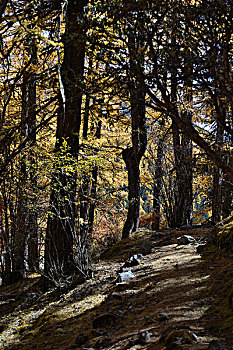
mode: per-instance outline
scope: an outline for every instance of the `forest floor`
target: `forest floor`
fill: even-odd
[[[207,349],[210,341],[218,337],[226,350],[233,348],[233,319],[229,304],[229,286],[227,282],[232,274],[231,263],[227,257],[217,258],[212,255],[199,255],[196,248],[210,236],[210,228],[197,228],[188,230],[166,230],[160,233],[141,230],[128,240],[119,242],[113,247],[106,250],[97,262],[93,264],[94,277],[83,284],[64,291],[53,290],[43,294],[39,288],[38,277],[34,276],[12,286],[0,288],[0,349],[25,350],[112,349],[117,350],[132,349]],[[119,270],[131,256],[144,252],[148,248],[148,254],[141,256],[139,264],[130,268],[134,276],[126,281],[119,282]],[[165,336],[164,328],[173,326],[177,328],[180,338],[176,338],[174,345],[162,341]],[[193,244],[178,244],[177,238],[186,234],[196,239]],[[194,337],[188,342],[186,332]],[[183,342],[182,337],[190,344],[176,345]],[[166,328],[171,332],[176,328]],[[150,248],[153,241],[153,249],[149,252]],[[181,332],[183,327],[188,329]]]

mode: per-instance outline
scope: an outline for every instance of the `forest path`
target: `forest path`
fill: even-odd
[[[165,349],[164,345],[159,341],[165,327],[190,327],[191,331],[197,336],[197,343],[186,345],[179,347],[185,349],[207,349],[209,342],[218,336],[209,332],[209,325],[204,316],[211,304],[212,300],[209,294],[210,284],[209,280],[211,271],[214,267],[207,261],[203,261],[197,252],[197,248],[204,240],[209,231],[208,229],[194,229],[187,232],[183,231],[173,230],[165,231],[164,237],[160,238],[159,242],[152,238],[156,238],[156,234],[150,233],[142,237],[146,241],[153,241],[154,247],[152,253],[143,257],[141,267],[132,268],[134,275],[134,279],[118,284],[114,289],[116,293],[120,293],[125,300],[124,305],[126,309],[126,315],[124,321],[119,328],[111,338],[111,343],[105,349]],[[187,234],[192,236],[196,240],[194,244],[180,245],[176,244],[177,238]],[[141,333],[146,331],[150,334],[150,338],[143,344],[137,344]],[[133,250],[132,253],[137,252]]]
[[[189,349],[197,350],[202,349],[207,349],[210,341],[221,336],[217,328],[212,325],[214,320],[208,318],[207,312],[213,301],[209,293],[211,285],[210,276],[215,268],[214,261],[203,260],[197,252],[197,248],[209,234],[209,229],[196,228],[188,231],[167,230],[159,234],[142,230],[128,240],[119,243],[102,254],[105,258],[94,265],[95,275],[93,279],[69,291],[58,295],[54,294],[41,295],[32,305],[27,305],[28,295],[39,294],[32,285],[24,292],[19,304],[15,304],[11,313],[0,307],[0,314],[2,318],[3,329],[0,340],[0,349],[23,350],[33,350],[110,349],[114,350],[159,349]],[[191,344],[175,345],[167,345],[160,341],[164,327],[189,327],[190,331],[183,331],[196,334],[196,338]],[[147,247],[153,242],[153,248],[150,253],[141,257],[139,264],[130,268],[133,274],[132,278],[122,282],[117,282],[120,268],[128,258],[141,252],[146,243]],[[182,245],[177,243],[177,237],[187,234],[195,238],[195,243]],[[226,349],[231,349],[222,338],[221,340]],[[4,290],[0,288],[0,297],[4,295]],[[12,297],[8,289],[8,298]]]

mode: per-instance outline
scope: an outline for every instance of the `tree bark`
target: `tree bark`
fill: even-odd
[[[139,33],[129,33],[129,40],[130,66],[130,97],[131,111],[132,133],[132,147],[123,150],[122,155],[126,165],[128,173],[128,210],[126,222],[125,222],[122,234],[122,238],[127,238],[133,232],[137,230],[139,222],[140,200],[140,174],[139,165],[142,157],[146,149],[147,141],[147,137],[145,115],[145,93],[144,82],[141,74],[138,72],[139,66],[138,58],[136,59],[137,54],[139,50],[143,45],[143,39]],[[139,59],[141,64],[144,59],[143,54]]]
[[[61,107],[58,115],[56,139],[55,154],[63,153],[67,157],[64,163],[53,173],[50,203],[50,212],[47,225],[45,245],[45,276],[55,284],[59,284],[61,279],[65,279],[76,272],[73,255],[73,242],[76,229],[75,219],[77,214],[76,205],[76,165],[78,157],[79,147],[79,135],[81,120],[82,89],[81,88],[84,69],[85,45],[85,25],[83,16],[86,0],[79,1],[69,1],[67,6],[66,15],[66,28],[63,40],[64,46],[64,57],[61,69],[60,80],[60,88],[61,92],[60,99]]]
[[[5,285],[12,283],[12,256],[10,246],[12,246],[10,243],[10,234],[8,210],[9,209],[7,201],[5,183],[3,189],[3,198],[4,214],[4,218],[3,239],[3,244],[5,252],[2,252],[3,259],[2,268],[3,266],[2,275],[2,284]]]
[[[214,166],[213,183],[213,188],[212,209],[212,223],[214,224],[218,223],[221,219],[222,215],[222,204],[223,206],[222,199],[222,192],[223,178],[223,174],[222,169],[216,166]],[[222,147],[223,143],[223,135],[224,131],[223,128],[219,122],[217,122],[217,127],[216,142],[218,146],[218,147]],[[219,149],[216,149],[216,152],[219,152]]]
[[[80,233],[81,237],[87,237],[87,234],[92,232],[94,220],[95,205],[97,185],[98,170],[95,165],[90,175],[85,173],[81,182],[80,195],[80,218],[82,223],[80,223]],[[100,120],[97,125],[96,130],[94,137],[100,140],[101,134],[102,121]]]
[[[37,271],[39,267],[38,244],[38,230],[36,202],[36,197],[34,193],[37,186],[37,179],[34,173],[34,165],[36,165],[36,161],[32,150],[29,153],[29,159],[30,169],[28,173],[28,178],[31,189],[31,195],[29,199],[28,220],[28,265],[29,271]],[[29,74],[27,83],[28,103],[29,101],[28,112],[28,123],[29,133],[32,133],[32,131],[36,126],[36,75],[32,70]],[[37,49],[35,45],[34,39],[32,39],[31,50],[32,64],[36,66],[37,60]],[[36,145],[36,135],[35,133],[30,141],[31,145]]]
[[[233,185],[230,183],[225,181],[223,182],[222,191],[222,218],[224,219],[231,215],[231,213],[233,209]]]
[[[212,223],[214,224],[218,223],[221,219],[222,209],[222,185],[223,175],[222,170],[215,166],[214,168],[213,181],[213,190],[212,209]]]
[[[91,190],[91,186],[90,175],[87,170],[86,172],[84,169],[81,179],[79,192],[80,208],[80,235],[85,241],[89,230],[89,210],[90,208],[89,197]],[[84,140],[87,140],[88,135],[89,123],[90,101],[90,97],[87,93],[86,97],[84,113],[83,124],[83,135],[82,135]],[[89,63],[88,71],[90,74],[90,71],[92,67],[92,61],[90,58]]]
[[[91,235],[93,228],[95,216],[96,200],[97,190],[98,170],[97,166],[95,166],[92,171],[91,185],[90,198],[90,203],[88,221],[88,230]],[[98,139],[100,139],[101,135],[102,122],[100,121],[99,120],[96,131],[95,136]]]
[[[122,238],[128,238],[131,233],[137,230],[139,222],[140,202],[140,178],[139,163],[135,154],[133,148],[128,148],[122,151],[122,155],[126,165],[128,174],[128,207],[127,218],[123,229]]]
[[[162,182],[163,171],[162,168],[163,148],[163,140],[161,137],[158,142],[157,155],[156,160],[156,164],[154,178],[153,200],[153,205],[152,226],[152,231],[159,230],[160,224],[160,211],[161,201],[160,196],[161,198]]]
[[[179,126],[173,118],[172,123],[173,143],[176,175],[175,186],[175,203],[173,220],[172,225],[174,227],[187,226],[192,223],[193,202],[192,183],[192,142],[189,136],[180,130]],[[182,114],[181,118],[184,122],[189,121],[191,124],[192,116],[189,110],[192,100],[192,81],[190,77],[192,69],[190,65],[189,58],[185,56],[184,65],[184,107],[186,109]],[[176,39],[175,28],[172,33],[172,37],[171,39],[174,57],[175,57],[173,66],[171,70],[171,102],[178,114],[177,99],[177,68],[179,60],[178,53],[178,46]]]
[[[29,149],[28,153],[23,155],[20,166],[19,192],[18,196],[17,217],[17,222],[15,234],[15,243],[13,249],[12,280],[16,281],[23,278],[26,271],[25,260],[27,259],[29,270],[33,271],[38,268],[38,249],[37,226],[36,199],[33,193],[36,187],[36,180],[34,173],[33,165],[35,162],[32,149]],[[26,70],[23,75],[22,94],[21,132],[22,138],[27,138],[35,127],[36,125],[36,78],[32,68],[30,66],[27,72]],[[29,38],[28,47],[27,51],[31,58],[32,64],[36,64],[37,58],[37,50],[33,38]],[[31,147],[36,143],[36,134],[28,141]],[[26,189],[31,193],[28,197]],[[28,249],[28,254],[26,254],[26,245]]]

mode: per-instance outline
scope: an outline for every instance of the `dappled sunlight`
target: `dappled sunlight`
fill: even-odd
[[[0,337],[0,349],[3,349],[11,344],[20,342],[21,334],[25,331],[29,331],[33,328],[34,337],[40,331],[41,327],[45,327],[48,325],[52,326],[68,319],[81,315],[88,310],[92,309],[100,304],[105,300],[107,296],[98,294],[96,295],[92,295],[87,297],[82,300],[75,303],[64,305],[64,302],[59,301],[50,303],[49,305],[41,310],[37,311],[23,312],[18,312],[21,314],[10,320],[13,316],[8,316],[9,320],[7,323],[7,329],[3,331]],[[37,328],[35,322],[42,316],[42,322],[39,322],[39,327]],[[7,322],[7,318],[3,321]]]
[[[89,296],[78,302],[70,304],[63,306],[62,307],[59,311],[53,313],[54,316],[58,318],[59,321],[63,321],[69,318],[82,314],[86,311],[91,309],[97,306],[104,301],[107,297],[107,295],[106,295],[96,294],[98,295],[93,295]]]

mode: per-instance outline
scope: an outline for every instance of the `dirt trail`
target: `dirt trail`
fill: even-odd
[[[4,304],[0,305],[2,332],[0,339],[0,349],[23,350],[35,349],[39,350],[72,349],[109,349],[115,350],[132,349],[166,349],[165,345],[159,341],[165,326],[188,326],[198,339],[191,344],[182,345],[179,349],[207,349],[210,340],[218,338],[221,334],[213,327],[210,332],[211,322],[206,313],[213,301],[210,295],[210,275],[214,267],[207,260],[203,261],[197,251],[197,246],[208,234],[208,229],[195,229],[187,231],[167,231],[161,234],[141,232],[135,237],[122,243],[104,253],[105,259],[99,262],[94,266],[95,274],[94,279],[58,296],[52,293],[42,297],[36,289],[36,283],[28,282],[21,298],[14,298],[12,290],[0,288],[0,295],[6,301],[12,299],[7,305],[14,305],[9,315]],[[142,257],[139,265],[132,267],[133,277],[126,281],[118,283],[119,269],[130,256],[140,253],[143,242],[153,242],[154,247],[151,253]],[[196,244],[178,245],[176,238],[187,233],[196,239]],[[35,302],[30,305],[30,297],[33,293],[37,295]],[[220,339],[225,349],[231,349],[230,345],[225,343],[225,339]],[[146,339],[140,340],[143,335]]]

